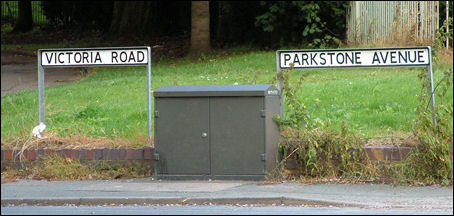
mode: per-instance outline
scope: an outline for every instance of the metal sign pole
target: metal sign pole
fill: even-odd
[[[151,111],[152,113],[151,104],[151,61],[151,48],[147,46],[148,56],[147,75],[147,122],[148,136],[150,143],[152,139],[152,128]]]
[[[39,123],[41,123],[45,124],[45,117],[44,119],[45,113],[45,107],[44,102],[45,104],[44,91],[44,68],[42,67],[41,60],[41,52],[39,49],[38,54],[38,84],[39,104]]]
[[[277,69],[277,77],[279,78],[278,81],[278,87],[280,98],[280,114],[281,120],[284,120],[284,106],[285,106],[284,102],[283,85],[283,77],[281,76],[281,72],[282,72],[279,64],[280,60],[279,62],[280,55],[279,57],[279,51],[276,51],[276,55]]]
[[[83,48],[61,49],[48,49],[38,50],[38,77],[39,111],[39,123],[45,124],[45,101],[44,92],[45,88],[44,81],[44,67],[79,67],[86,66],[84,67],[101,66],[119,66],[134,65],[147,66],[147,131],[149,140],[151,141],[152,135],[151,107],[152,103],[151,86],[151,47],[102,47],[104,48]],[[120,51],[129,50],[142,49],[142,55],[146,48],[148,55],[147,57],[148,63],[141,63],[137,62],[129,63],[124,63],[128,58],[127,54]],[[115,55],[112,54],[111,62],[103,62],[101,57],[105,51],[115,51]],[[89,58],[89,51],[98,51],[97,55]],[[45,62],[43,68],[42,55],[45,54],[47,62]],[[68,53],[68,57],[61,58],[60,56]],[[75,62],[70,62],[72,56]],[[55,52],[48,55],[47,53],[52,51]],[[93,59],[94,59],[94,63],[88,61]],[[74,55],[73,52],[77,52],[79,59],[75,53]],[[137,56],[137,60],[142,61],[145,59],[140,60]],[[120,54],[116,53],[119,49]],[[136,59],[133,56],[132,61]],[[84,61],[90,62],[84,64]],[[83,55],[79,53],[84,52]],[[79,64],[81,60],[83,62]],[[68,62],[65,63],[66,59]]]
[[[435,100],[434,91],[433,80],[432,63],[431,52],[431,48],[432,47],[428,46],[429,50],[429,61],[428,70],[430,82],[430,86],[431,96],[430,100],[431,100],[432,118],[434,126],[437,127],[437,125],[435,113]]]

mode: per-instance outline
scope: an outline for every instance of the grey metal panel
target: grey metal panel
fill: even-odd
[[[155,118],[155,144],[156,150],[159,154],[159,174],[210,174],[209,147],[209,138],[202,138],[202,133],[209,131],[209,98],[155,98],[155,109],[159,112],[159,116]]]
[[[264,119],[261,115],[261,112],[264,108],[264,97],[212,97],[210,100],[210,115],[211,169],[212,175],[246,175],[263,174],[265,168],[264,161],[261,160],[261,154],[265,154],[265,139],[264,134],[265,130]]]
[[[279,127],[277,123],[273,119],[274,116],[279,115],[280,106],[279,105],[279,96],[265,96],[265,126],[266,124],[265,131],[266,135],[265,136],[266,147],[265,145],[266,153],[266,172],[273,172],[278,162],[278,144],[280,136]]]
[[[274,86],[270,84],[258,84],[256,85],[209,85],[187,86],[163,86],[154,91],[154,96],[157,97],[204,97],[211,96],[209,97],[222,96],[263,96],[268,95],[269,90],[277,90]]]

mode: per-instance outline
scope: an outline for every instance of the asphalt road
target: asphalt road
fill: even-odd
[[[144,206],[79,206],[69,205],[67,206],[6,206],[1,208],[1,215],[321,215],[411,215],[450,215],[450,213],[437,211],[428,211],[422,212],[414,210],[406,211],[405,210],[364,208],[338,207],[324,207],[302,206],[262,206],[240,205],[166,205]]]

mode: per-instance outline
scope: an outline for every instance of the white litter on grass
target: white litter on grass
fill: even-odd
[[[46,129],[46,125],[44,123],[40,122],[41,123],[37,126],[33,128],[32,133],[34,137],[42,138],[42,134],[45,130]]]

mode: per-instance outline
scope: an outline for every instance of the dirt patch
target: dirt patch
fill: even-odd
[[[393,146],[410,147],[414,147],[419,145],[420,143],[418,139],[415,135],[409,135],[405,137],[395,137],[391,136],[385,137],[377,137],[368,139],[364,146]]]

